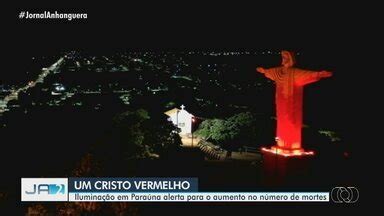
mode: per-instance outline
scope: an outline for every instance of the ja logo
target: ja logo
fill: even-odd
[[[63,184],[33,184],[33,189],[30,191],[25,191],[26,194],[42,194],[42,193],[54,195],[59,194],[64,194],[65,192],[65,185]]]
[[[330,195],[333,202],[338,203],[356,203],[359,198],[359,191],[354,187],[336,187],[334,188],[333,188]]]
[[[21,201],[68,201],[68,178],[21,178]]]

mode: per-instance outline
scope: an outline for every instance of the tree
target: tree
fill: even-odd
[[[113,121],[113,125],[109,132],[102,142],[95,148],[98,156],[108,168],[106,169],[116,169],[116,164],[127,164],[128,160],[132,166],[136,158],[137,159],[141,159],[157,157],[165,157],[170,152],[178,148],[181,144],[181,140],[174,125],[168,121],[166,115],[151,114],[142,108],[135,111],[127,111],[116,116]]]
[[[179,147],[181,146],[181,141],[180,137],[178,133],[180,129],[174,126],[172,122],[168,121],[166,115],[154,115],[148,120],[143,122],[144,138],[143,143],[148,146],[151,154],[156,154],[162,157],[166,157],[170,153],[171,153]]]
[[[232,151],[234,151],[238,149],[244,145],[254,145],[258,138],[258,134],[257,133],[259,125],[257,123],[256,118],[252,113],[248,112],[236,114],[226,119],[210,119],[203,121],[198,130],[197,129],[197,134],[225,148],[230,156]]]

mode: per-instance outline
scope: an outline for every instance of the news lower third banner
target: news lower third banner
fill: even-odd
[[[329,202],[329,192],[202,192],[198,190],[198,178],[21,178],[21,201],[53,201],[76,202]]]

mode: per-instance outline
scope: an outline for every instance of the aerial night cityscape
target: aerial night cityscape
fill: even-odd
[[[339,169],[348,170],[351,147],[346,143],[336,117],[338,110],[329,111],[319,105],[326,102],[335,88],[332,78],[305,88],[304,103],[304,123],[302,133],[304,149],[315,155],[310,170],[299,168],[301,172],[292,176],[279,173],[275,176],[275,157],[272,153],[272,166],[261,150],[277,144],[276,126],[279,122],[276,117],[274,82],[264,76],[265,70],[258,67],[262,65],[268,68],[281,64],[283,51],[275,50],[239,51],[119,51],[104,54],[80,51],[67,51],[54,56],[32,56],[28,61],[29,67],[37,71],[28,71],[29,80],[22,82],[10,80],[1,84],[1,137],[3,142],[26,143],[23,151],[16,145],[10,147],[7,154],[2,157],[3,162],[15,160],[14,154],[34,163],[22,164],[18,168],[23,177],[34,176],[48,177],[63,176],[93,177],[104,176],[195,176],[199,177],[200,188],[207,190],[246,191],[251,188],[292,186],[297,187],[329,187],[336,183],[348,181],[350,177]],[[85,211],[89,206],[72,206],[72,211]],[[305,58],[306,53],[297,52],[297,62]],[[334,173],[326,179],[318,179],[325,173]],[[333,169],[324,170],[324,164],[332,164]],[[315,60],[309,60],[305,67],[310,67]],[[38,207],[31,205],[28,211],[35,211]],[[307,106],[307,101],[311,101],[315,106]],[[52,148],[48,155],[45,148]],[[313,103],[312,96],[319,97]],[[306,113],[318,113],[307,117]],[[16,181],[16,179],[2,179],[6,181]],[[8,188],[2,188],[6,194]],[[314,75],[318,72],[307,72]],[[23,133],[18,137],[18,131]]]
[[[185,213],[211,215],[261,215],[261,211],[302,212],[316,208],[342,210],[359,205],[364,195],[362,187],[362,149],[354,131],[360,114],[355,111],[364,95],[352,93],[362,88],[358,77],[352,74],[361,72],[346,56],[354,53],[340,45],[337,34],[324,36],[328,31],[313,31],[287,19],[278,20],[282,27],[274,32],[269,30],[280,25],[269,25],[260,11],[257,17],[241,10],[242,15],[210,16],[215,22],[208,21],[204,14],[183,20],[179,26],[175,20],[184,13],[176,12],[149,20],[123,8],[100,9],[20,8],[13,14],[17,28],[7,35],[7,45],[0,75],[0,142],[2,146],[0,158],[0,215],[180,215]],[[289,39],[296,38],[293,44],[283,44],[283,39]],[[166,14],[159,9],[156,14]]]

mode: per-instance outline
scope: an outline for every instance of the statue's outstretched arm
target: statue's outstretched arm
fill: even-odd
[[[276,77],[276,75],[278,71],[280,68],[281,67],[277,67],[266,69],[261,67],[257,67],[256,70],[261,73],[265,75],[268,78],[275,81]]]
[[[322,78],[331,77],[332,75],[332,73],[327,71],[314,71],[306,70],[295,68],[295,75],[296,83],[298,83],[300,85],[304,85],[315,82],[321,79]]]
[[[324,78],[331,77],[332,76],[332,72],[326,71],[320,71],[319,73],[318,71],[320,78]]]
[[[256,70],[257,71],[260,73],[265,74],[266,73],[266,69],[262,67],[257,67]]]

